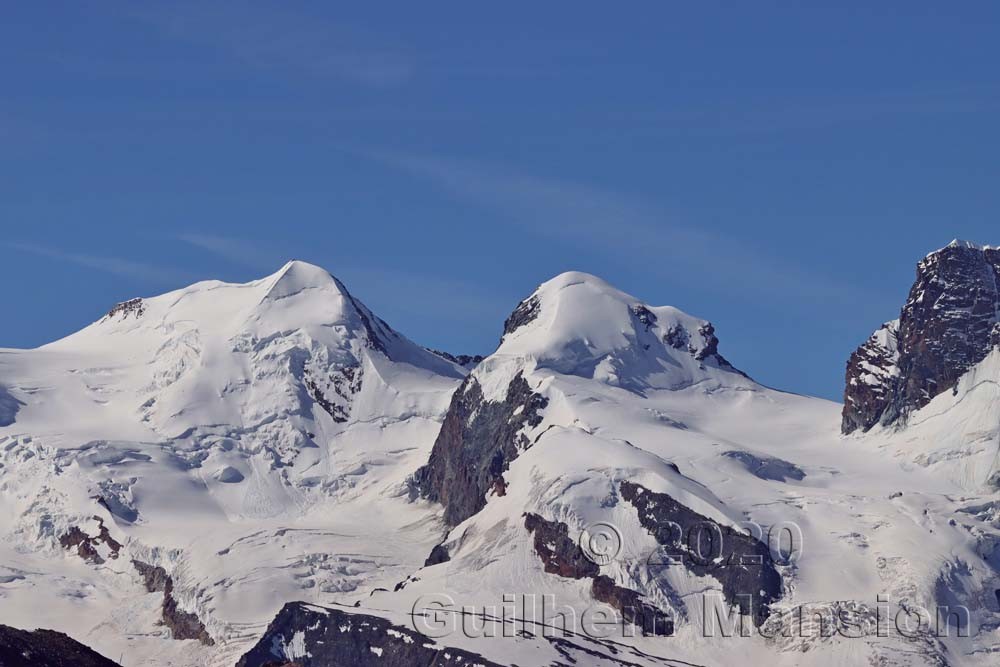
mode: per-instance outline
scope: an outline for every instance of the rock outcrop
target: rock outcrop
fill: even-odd
[[[899,320],[885,325],[852,354],[847,366],[842,431],[868,430],[877,424],[890,425],[903,422],[910,413],[924,406],[940,393],[954,388],[957,382],[970,368],[984,359],[993,346],[1000,342],[1000,248],[984,247],[961,241],[954,241],[946,247],[929,255],[918,264],[916,280],[902,309]]]
[[[536,553],[542,561],[547,573],[573,579],[592,579],[591,594],[594,599],[610,606],[620,613],[622,619],[638,627],[645,636],[672,636],[674,631],[674,621],[668,614],[646,601],[643,595],[636,591],[619,586],[610,578],[600,574],[600,566],[588,559],[577,542],[569,538],[568,526],[561,522],[547,520],[535,514],[527,513],[525,517],[525,528],[534,535],[533,545]]]
[[[416,472],[414,480],[420,495],[445,506],[444,519],[450,525],[455,526],[485,507],[487,493],[492,490],[500,496],[506,492],[503,475],[512,460],[531,444],[521,429],[537,426],[541,421],[540,411],[547,405],[547,399],[533,391],[520,372],[510,381],[503,401],[490,401],[485,398],[481,386],[475,377],[470,375],[454,394],[447,414],[435,442],[427,465]]]
[[[521,327],[526,325],[535,320],[539,315],[541,308],[541,303],[537,294],[533,294],[522,301],[505,321],[501,341],[507,336]]]
[[[145,305],[143,299],[139,298],[135,298],[116,304],[105,316],[104,320],[117,318],[123,320],[131,316],[137,319],[141,318],[145,312]]]
[[[636,508],[640,524],[666,549],[664,567],[668,566],[667,561],[679,560],[686,569],[696,576],[710,576],[721,584],[724,599],[731,605],[739,607],[740,613],[751,617],[758,627],[769,617],[771,604],[781,597],[782,581],[767,545],[726,525],[720,524],[686,507],[667,494],[653,492],[635,483],[625,481],[620,484],[621,497]]]
[[[884,324],[863,344],[852,354],[848,362],[845,396],[845,405],[842,416],[842,431],[847,434],[859,428],[866,431],[879,422],[888,407],[894,400],[899,371],[899,352],[898,345],[899,319]]]
[[[75,550],[78,556],[87,562],[97,565],[103,564],[109,559],[117,559],[123,546],[112,537],[109,530],[100,517],[94,516],[93,519],[97,522],[98,532],[96,536],[92,536],[77,526],[73,526],[59,538],[60,544],[63,548]]]
[[[484,359],[484,355],[472,355],[464,354],[454,355],[444,351],[436,350],[431,350],[431,352],[465,368],[470,370],[480,363]]]
[[[525,517],[525,527],[533,536],[534,550],[543,563],[545,572],[568,578],[579,579],[595,577],[599,575],[600,569],[598,565],[586,557],[578,543],[569,538],[568,526],[562,522],[548,521],[536,514],[528,513]]]
[[[164,595],[161,609],[162,623],[171,630],[171,637],[176,640],[197,640],[207,646],[212,646],[215,642],[208,633],[206,628],[197,615],[180,609],[177,601],[173,594],[174,585],[173,580],[162,567],[148,564],[137,560],[133,560],[133,565],[142,577],[147,591],[151,593],[160,592]]]

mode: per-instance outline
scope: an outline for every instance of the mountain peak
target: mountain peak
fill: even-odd
[[[997,249],[993,246],[979,244],[966,240],[956,238],[950,242],[947,246],[936,252],[940,252],[942,250],[954,248],[962,248],[983,251]]]
[[[271,285],[267,288],[266,297],[275,298],[284,298],[299,293],[306,289],[323,289],[334,290],[347,296],[347,291],[341,283],[323,268],[300,260],[290,260],[275,273],[263,279]]]
[[[896,424],[946,390],[954,388],[962,375],[985,358],[997,340],[1000,323],[1000,249],[957,239],[947,246],[928,255],[918,263],[916,278],[896,324],[877,332],[850,357],[847,370],[842,430],[847,434],[857,429],[868,430],[878,424]]]
[[[503,336],[496,354],[534,359],[539,365],[562,373],[603,379],[612,384],[674,388],[687,385],[718,370],[735,371],[717,352],[718,343],[712,324],[669,306],[651,306],[588,273],[572,271],[560,274],[542,284],[517,306],[505,323]]]
[[[557,289],[556,290],[579,284],[585,284],[590,285],[596,288],[619,291],[609,283],[596,275],[585,272],[572,270],[560,273],[540,285],[537,291]]]

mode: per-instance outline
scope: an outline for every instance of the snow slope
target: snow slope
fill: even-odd
[[[497,352],[476,367],[459,392],[481,385],[486,403],[500,403],[519,374],[547,402],[539,421],[525,425],[518,454],[486,497],[484,509],[453,527],[443,544],[451,560],[421,570],[401,593],[379,593],[371,604],[403,614],[413,606],[431,615],[445,594],[455,608],[498,609],[508,597],[553,595],[557,605],[571,605],[579,617],[598,606],[587,582],[547,572],[522,517],[526,512],[566,525],[573,540],[595,525],[613,524],[621,537],[622,551],[600,569],[619,586],[636,591],[679,620],[675,637],[619,637],[636,665],[678,660],[699,664],[727,664],[735,660],[784,665],[885,664],[992,665],[998,645],[996,527],[991,490],[969,482],[967,470],[989,471],[987,460],[996,455],[996,355],[968,375],[956,397],[940,399],[916,414],[914,431],[845,438],[838,433],[840,405],[765,388],[729,366],[703,334],[708,324],[670,308],[653,308],[589,275],[574,273],[552,279],[519,306]],[[794,543],[790,553],[776,555],[784,589],[765,628],[746,638],[707,637],[705,609],[724,590],[721,582],[680,563],[664,567],[660,548],[634,507],[622,497],[624,481],[667,495],[714,522],[742,529],[776,545]],[[480,650],[488,659],[552,665],[567,647],[529,638],[470,639],[457,631],[446,636],[461,648]],[[898,610],[961,605],[969,608],[972,637],[942,637],[930,623],[910,637],[894,628]],[[863,637],[844,636],[850,628],[827,637],[808,623],[809,609],[825,615],[854,608],[857,620],[874,621],[880,602],[887,601],[891,628],[885,638],[874,627]],[[922,418],[931,422],[972,393],[978,397],[961,416],[942,417],[937,431],[919,430]],[[780,614],[806,611],[805,631]],[[573,655],[598,662],[582,641]],[[674,337],[685,337],[691,345],[670,345]],[[935,455],[952,461],[934,466]],[[966,430],[954,431],[956,417]]]
[[[127,302],[81,332],[36,350],[0,351],[0,624],[58,629],[126,665],[232,665],[258,641],[283,603],[298,599],[433,632],[439,645],[461,648],[501,664],[555,664],[992,665],[1000,648],[999,510],[996,504],[997,388],[1000,359],[995,352],[967,373],[955,392],[945,392],[911,415],[907,427],[841,436],[839,404],[777,391],[754,382],[722,357],[712,324],[670,307],[652,307],[586,273],[565,273],[544,284],[514,309],[497,350],[470,371],[407,340],[375,316],[322,269],[293,261],[272,276],[240,286],[208,281],[163,296]],[[676,501],[675,518],[696,516],[743,544],[762,545],[781,584],[771,600],[757,590],[748,637],[725,637],[704,613],[730,610],[714,604],[758,571],[728,560],[701,565],[677,559],[650,528],[664,506],[642,501],[667,496]],[[624,622],[601,637],[546,638],[539,617],[519,605],[549,594],[555,607],[580,621],[630,593],[675,621],[673,637],[645,636]],[[868,623],[883,600],[891,611],[961,604],[969,609],[972,637],[939,637],[926,628],[908,638],[890,625],[888,634],[819,633],[816,617],[848,609]],[[200,620],[213,643],[172,639],[177,624],[164,626],[163,592],[151,592],[134,560],[164,568],[179,609]],[[305,629],[266,639],[285,659],[308,660]],[[608,525],[619,544],[590,565],[573,554]],[[470,613],[505,619],[494,638],[460,627]],[[88,537],[100,561],[60,542],[75,527]],[[801,633],[791,613],[809,609]],[[426,625],[442,614],[453,627]]]
[[[381,321],[323,269],[292,261],[275,274],[244,285],[205,282],[161,296],[127,302],[78,333],[35,350],[0,350],[4,425],[0,429],[0,622],[23,627],[55,627],[129,665],[233,663],[230,644],[251,640],[286,600],[326,601],[360,597],[376,586],[391,585],[421,563],[436,534],[438,521],[430,509],[405,502],[405,479],[426,457],[451,392],[467,371],[411,342]],[[216,646],[164,639],[171,634],[160,625],[160,594],[147,594],[131,559],[166,568],[182,609],[195,613],[206,626]],[[92,517],[100,518],[123,548],[120,557],[88,564],[58,540],[75,525],[95,536],[99,526]]]

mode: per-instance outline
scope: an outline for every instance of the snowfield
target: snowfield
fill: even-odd
[[[384,323],[323,269],[292,261],[274,275],[243,285],[206,282],[153,298],[129,301],[74,335],[34,350],[0,350],[0,624],[57,629],[124,665],[232,666],[257,643],[284,604],[295,601],[384,619],[500,664],[768,665],[995,665],[1000,658],[1000,505],[997,501],[1000,349],[909,418],[907,425],[841,436],[841,404],[764,388],[721,357],[712,325],[673,308],[650,306],[586,273],[564,273],[541,286],[512,313],[499,348],[470,371],[413,343]],[[640,500],[666,496],[725,535],[733,530],[766,547],[781,584],[766,619],[744,620],[745,636],[725,636],[721,621],[738,621],[725,597],[734,578],[757,572],[735,560],[697,566],[672,557],[692,544],[664,545],[651,528],[661,510]],[[583,621],[615,608],[594,598],[597,577],[607,577],[617,596],[632,592],[675,622],[673,636],[646,636],[621,622],[595,638]],[[510,441],[496,444],[477,479],[463,477],[471,450],[499,423],[520,424]],[[568,616],[576,635],[547,638],[550,617],[528,608],[545,598]],[[310,660],[309,632],[281,634],[275,659]],[[536,515],[567,542],[526,529],[526,514]],[[595,565],[566,560],[583,535]],[[151,585],[142,567],[162,568],[172,585]],[[942,627],[918,614],[946,609],[958,611]],[[413,639],[390,629],[385,642]],[[524,382],[532,402],[513,397]],[[378,661],[389,644],[368,651]],[[427,561],[437,546],[447,557]]]

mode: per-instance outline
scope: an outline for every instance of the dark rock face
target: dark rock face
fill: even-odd
[[[886,344],[878,332],[855,352],[848,364],[842,429],[845,434],[858,429],[867,430],[876,424],[893,424],[905,419],[909,413],[924,406],[937,395],[952,388],[971,367],[983,360],[997,340],[1000,310],[1000,248],[982,248],[963,242],[953,242],[949,246],[929,255],[918,264],[916,280],[902,309],[897,329],[887,333],[894,334],[898,357],[893,364],[892,343]]]
[[[624,620],[640,628],[645,636],[672,636],[674,629],[673,619],[658,608],[648,603],[640,593],[617,585],[609,577],[601,575],[599,566],[587,558],[580,546],[568,536],[568,526],[562,522],[548,521],[537,515],[529,513],[525,515],[525,526],[534,536],[533,545],[536,553],[543,562],[545,572],[572,579],[592,579],[591,595],[595,600],[607,604],[621,613]]]
[[[759,456],[740,450],[723,451],[722,456],[738,461],[750,472],[759,478],[764,480],[784,482],[791,480],[800,481],[805,478],[805,473],[795,465],[787,461],[775,457]]]
[[[561,522],[550,522],[535,514],[527,513],[525,517],[525,528],[533,534],[535,551],[544,564],[544,568],[547,573],[575,579],[598,577],[600,569],[598,565],[587,558],[578,544],[568,537],[568,526]]]
[[[42,630],[28,631],[0,625],[0,666],[5,667],[119,667],[119,665],[64,634],[50,630]]]
[[[658,319],[653,312],[643,305],[640,304],[632,306],[630,310],[635,318],[644,326],[647,331],[657,323]]]
[[[844,409],[842,415],[842,433],[849,433],[859,428],[866,431],[879,422],[888,407],[894,401],[899,372],[899,357],[898,344],[899,320],[885,324],[852,354],[848,362]]]
[[[145,586],[148,592],[164,592],[169,581],[172,588],[172,580],[166,572],[164,568],[157,566],[153,566],[137,560],[132,560],[133,565],[143,578]]]
[[[675,349],[681,350],[688,349],[690,341],[690,336],[686,328],[680,325],[674,325],[664,335],[663,339],[666,344]]]
[[[350,301],[362,322],[365,331],[367,344],[371,348],[377,350],[386,356],[390,356],[387,347],[386,340],[393,338],[398,338],[398,334],[382,320],[369,311],[349,293],[344,285],[335,279],[338,288]]]
[[[427,567],[450,561],[450,555],[447,548],[444,544],[437,544],[432,550],[429,556],[425,561],[424,566]]]
[[[145,312],[145,306],[142,298],[134,298],[117,304],[106,314],[105,319],[110,319],[118,317],[123,320],[128,318],[129,316],[133,316],[137,319],[141,318]]]
[[[707,322],[699,328],[699,333],[705,342],[702,348],[695,352],[695,358],[700,361],[710,358],[716,358],[722,365],[730,365],[718,352],[719,341],[715,333],[714,325]]]
[[[688,350],[694,357],[697,361],[704,361],[708,359],[714,360],[720,367],[730,370],[746,377],[749,377],[742,371],[733,366],[727,359],[718,352],[719,340],[715,333],[714,325],[710,322],[706,322],[699,327],[698,332],[702,339],[703,343],[701,347],[697,348],[689,343]]]
[[[609,577],[601,575],[594,578],[591,590],[591,595],[595,600],[605,603],[622,613],[622,617],[628,622],[638,627],[645,636],[672,636],[674,632],[674,623],[672,618],[656,607],[645,602],[642,595],[633,590],[617,586]]]
[[[212,646],[215,642],[208,633],[204,625],[195,614],[181,610],[172,594],[173,590],[173,580],[162,567],[150,565],[133,559],[132,564],[143,578],[146,589],[149,593],[163,592],[162,613],[162,621],[171,631],[172,638],[176,640],[197,640],[207,646]]]
[[[682,566],[697,576],[711,576],[722,585],[724,597],[729,604],[739,606],[741,614],[750,615],[757,627],[768,618],[770,604],[780,598],[782,590],[781,578],[776,568],[767,545],[697,513],[665,494],[651,492],[640,485],[625,481],[620,484],[621,497],[636,508],[641,525],[649,531],[660,545],[668,548],[670,560],[680,560]],[[668,568],[675,565],[664,562]]]
[[[916,282],[902,311],[899,333],[901,382],[897,412],[923,406],[939,393],[952,387],[969,368],[983,359],[988,352],[991,335],[997,322],[1000,303],[1000,249],[983,250],[957,245],[931,255],[919,264]]]
[[[540,312],[541,304],[538,295],[533,295],[522,301],[505,321],[503,332],[501,339],[521,327],[528,324],[538,317]]]
[[[454,395],[426,466],[418,470],[413,479],[421,496],[445,505],[444,519],[451,526],[457,525],[483,508],[486,503],[486,494],[492,489],[501,496],[505,490],[502,474],[519,453],[532,445],[521,431],[525,427],[536,427],[541,421],[540,411],[546,407],[547,399],[533,391],[520,373],[509,384],[505,399],[500,402],[487,401],[477,380],[471,376],[466,379]]]
[[[480,664],[484,667],[502,667],[472,652],[438,645],[435,641],[406,627],[393,625],[390,621],[376,616],[350,613],[334,608],[324,608],[298,603],[288,603],[278,614],[255,647],[240,659],[236,667],[326,667],[336,665],[359,667],[458,667]]]
[[[465,354],[453,355],[445,351],[435,350],[432,349],[431,352],[463,367],[470,370],[480,363],[484,359],[484,355],[469,355]]]
[[[13,396],[5,386],[0,385],[0,427],[8,426],[15,423],[17,413],[24,404]]]
[[[310,398],[332,417],[336,423],[345,423],[349,420],[351,406],[355,395],[360,392],[363,379],[362,366],[355,365],[334,366],[321,371],[317,365],[311,365],[304,369],[303,383]]]
[[[110,534],[102,519],[95,516],[94,518],[99,524],[99,532],[97,536],[92,537],[76,526],[71,527],[67,532],[59,538],[60,544],[64,549],[75,549],[78,555],[87,562],[94,564],[104,564],[105,558],[100,554],[102,544],[107,548],[108,558],[117,559],[122,546]]]
[[[692,338],[691,333],[683,326],[678,324],[671,327],[662,336],[663,343],[674,349],[686,351],[699,361],[711,359],[717,362],[720,367],[744,374],[733,366],[718,352],[719,340],[715,334],[714,326],[709,322],[705,322],[698,327],[698,334],[701,339],[701,345],[696,345]],[[658,323],[658,319],[654,313],[641,303],[630,307],[633,318],[641,326],[636,326],[637,332],[641,329],[647,332]]]
[[[164,593],[162,612],[163,623],[171,630],[173,640],[196,640],[207,646],[211,646],[215,643],[196,614],[180,610],[176,600],[172,595],[173,583],[169,578]]]

